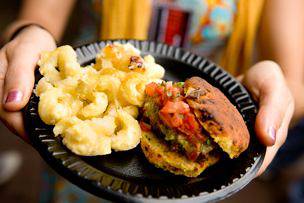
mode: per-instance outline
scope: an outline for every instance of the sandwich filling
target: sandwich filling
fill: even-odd
[[[186,101],[188,96],[184,89],[184,83],[180,82],[176,83],[166,82],[159,84],[152,82],[145,87],[146,98],[143,109],[143,118],[141,124],[142,130],[147,131],[153,130],[165,143],[169,145],[171,150],[184,154],[189,159],[193,161],[199,161],[207,157],[216,147],[214,143],[210,138],[207,132],[202,127],[198,121],[191,108]]]

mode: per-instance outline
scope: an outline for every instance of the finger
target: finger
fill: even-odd
[[[285,118],[289,118],[290,114],[292,115],[294,108],[293,106],[294,104],[293,98],[289,90],[286,85],[285,80],[279,66],[273,63],[268,64],[264,64],[269,66],[268,69],[265,81],[261,83],[260,87],[260,100],[259,102],[260,108],[256,119],[255,128],[257,135],[262,143],[268,146],[274,145],[276,143],[276,139],[281,139],[277,137],[278,130],[282,127]],[[287,112],[292,111],[291,114]],[[287,123],[289,124],[290,119]]]
[[[13,132],[18,135],[24,140],[28,142],[29,142],[28,137],[27,137],[23,127],[23,121],[22,116],[20,112],[7,112],[3,109],[3,105],[0,105],[0,117],[3,123]],[[2,50],[0,53],[0,100],[1,102],[3,98],[3,94],[4,80],[7,68],[7,60],[5,54],[6,53]]]
[[[8,111],[17,111],[23,108],[27,103],[31,94],[33,88],[34,82],[34,71],[37,62],[39,58],[39,51],[34,47],[29,47],[28,45],[24,45],[17,48],[13,53],[9,60],[10,60],[6,74],[4,83],[3,98],[2,100],[4,105],[4,109]]]
[[[255,127],[255,131],[257,135],[261,142],[267,146],[274,145],[277,137],[277,131],[281,126],[288,106],[290,102],[288,98],[288,94],[281,90],[283,89],[278,89],[275,83],[271,84],[265,85],[265,89],[261,93],[259,105],[259,110],[256,119]]]
[[[257,176],[261,175],[266,169],[268,167],[275,156],[277,152],[282,145],[284,143],[288,133],[288,129],[290,121],[293,115],[293,106],[294,105],[290,104],[283,120],[282,126],[278,129],[277,137],[276,142],[274,145],[275,146],[267,147],[267,148],[265,157],[262,165],[257,174]]]
[[[274,146],[270,147],[267,147],[266,152],[263,163],[258,172],[256,175],[256,177],[260,176],[267,168],[272,161],[276,154],[279,148]]]
[[[24,124],[22,114],[21,112],[6,112],[2,111],[1,114],[1,119],[2,121],[9,130],[20,137],[22,139],[28,143],[30,143],[29,139],[24,129]]]
[[[240,75],[235,78],[240,82],[242,82],[244,78],[244,75]]]
[[[275,144],[276,137],[277,131],[281,126],[287,110],[288,106],[293,103],[293,99],[290,92],[287,87],[283,75],[279,66],[273,62],[265,61],[266,62],[261,62],[252,67],[252,69],[246,75],[244,80],[245,84],[253,94],[254,97],[258,99],[259,105],[259,110],[256,118],[255,129],[257,136],[262,143],[267,146],[271,146]]]

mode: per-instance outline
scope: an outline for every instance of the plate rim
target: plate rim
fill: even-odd
[[[143,197],[126,193],[116,191],[109,188],[102,187],[93,180],[87,179],[64,166],[61,160],[55,157],[46,146],[42,148],[40,142],[32,136],[29,136],[34,148],[38,151],[41,156],[46,162],[49,165],[59,174],[77,186],[97,196],[118,201],[129,201],[133,202],[150,201],[152,202],[159,201],[165,202],[174,200],[175,201],[182,201],[195,202],[204,198],[203,201],[218,201],[232,195],[240,190],[248,184],[254,178],[256,173],[261,166],[265,156],[266,146],[260,155],[256,157],[253,164],[249,167],[250,169],[242,176],[227,186],[216,191],[204,194],[185,198],[182,195],[180,199],[164,198]],[[157,47],[168,47],[165,49],[172,49],[172,51],[179,50],[180,54],[182,54],[182,58],[171,55],[161,54],[153,52],[153,54],[176,60],[180,62],[185,63],[197,69],[197,67],[190,62],[193,58],[194,57],[202,59],[204,61],[208,62],[219,69],[230,79],[237,83],[242,90],[248,94],[250,99],[256,107],[254,101],[244,86],[231,75],[217,64],[206,58],[202,57],[183,49],[183,48],[172,46],[162,43],[146,40],[121,40],[103,40],[91,43],[87,43],[83,45],[75,47],[74,48],[80,61],[78,62],[83,63],[81,60],[88,60],[87,58],[79,56],[79,53],[85,49],[89,50],[89,46],[96,46],[101,47],[101,44],[105,44],[117,42],[122,43],[130,43],[138,47],[138,44],[142,43],[153,44]],[[24,110],[24,118],[28,117],[30,113],[28,107],[29,103]],[[31,125],[30,119],[24,119],[26,127]],[[145,50],[140,50],[144,53],[153,51]],[[26,129],[27,131],[32,133],[32,129]],[[82,183],[80,184],[81,180],[87,183]],[[208,198],[212,194],[213,198]],[[88,165],[93,168],[95,167]],[[192,57],[192,59],[188,59]],[[243,114],[242,116],[244,120]]]

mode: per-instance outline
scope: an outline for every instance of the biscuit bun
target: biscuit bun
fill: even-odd
[[[236,158],[244,151],[248,148],[250,137],[247,127],[241,115],[236,108],[226,97],[220,90],[214,87],[200,77],[193,77],[185,81],[185,90],[188,95],[187,102],[192,109],[198,120],[203,127],[209,134],[213,139],[222,149],[222,150],[228,154],[230,158]]]
[[[196,177],[202,173],[205,169],[214,164],[219,160],[219,156],[216,154],[208,156],[208,157],[200,162],[194,162],[190,160],[185,156],[175,152],[171,151],[168,146],[152,132],[143,132],[141,140],[141,147],[144,154],[148,161],[157,167],[168,171],[174,174],[179,175],[183,175],[189,177]]]
[[[201,78],[197,77],[193,77],[185,81],[181,87],[176,88],[180,90],[180,96],[164,99],[167,95],[172,96],[167,92],[163,93],[159,95],[162,89],[157,88],[162,88],[167,91],[168,87],[164,84],[157,85],[155,84],[151,86],[156,88],[156,95],[152,94],[146,89],[147,96],[143,108],[143,117],[141,122],[146,123],[151,127],[147,130],[143,130],[141,142],[141,148],[148,161],[158,167],[178,175],[183,175],[189,177],[196,177],[208,167],[214,164],[226,153],[231,158],[235,158],[248,148],[250,137],[247,127],[241,115],[233,104],[226,98],[222,92]],[[186,127],[175,126],[176,122],[168,126],[161,116],[168,103],[175,103],[177,101],[185,103],[180,106],[171,105],[171,107],[175,107],[177,112],[185,112],[177,107],[188,107],[194,119],[191,121],[198,124],[194,125],[197,129],[201,129],[201,133],[195,141],[189,141],[189,131],[185,130],[189,123],[179,124]],[[173,116],[175,112],[171,110],[167,116],[171,116],[176,119],[184,119],[188,117],[183,114],[179,117]],[[182,144],[178,143],[180,136],[187,140],[187,145]],[[193,158],[191,149],[196,149],[198,153]],[[176,151],[176,143],[180,147]],[[191,148],[191,146],[199,146],[199,148]],[[169,83],[169,90],[173,86]],[[192,134],[192,138],[198,135]]]

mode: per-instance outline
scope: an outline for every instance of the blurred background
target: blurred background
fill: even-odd
[[[30,146],[22,141],[5,128],[1,122],[0,127],[0,154],[12,150],[19,152],[22,158],[22,163],[16,174],[13,178],[0,186],[0,201],[12,203],[15,202],[33,203],[40,202],[63,202],[56,198],[55,186],[55,180],[61,180],[58,182],[65,182],[60,177],[56,176],[54,172],[50,169],[40,157],[38,153]],[[268,174],[256,179],[242,190],[238,193],[227,199],[222,201],[223,203],[234,202],[261,203],[286,202],[286,198],[294,180],[303,177],[304,167],[304,157],[302,159],[281,172],[279,176],[273,177]],[[81,24],[77,18],[82,11],[83,6],[79,0],[77,4],[74,8],[73,14],[70,19],[69,25],[63,39],[63,44],[78,44],[76,36],[82,35]],[[0,6],[0,30],[4,30],[7,25],[16,18],[21,1],[15,0],[2,0]],[[71,195],[65,202],[81,202],[77,196]],[[87,41],[91,41],[95,39],[94,36],[82,36]],[[92,196],[90,200],[97,202],[99,201]],[[85,26],[90,26],[90,23]],[[76,187],[75,191],[79,190]]]

